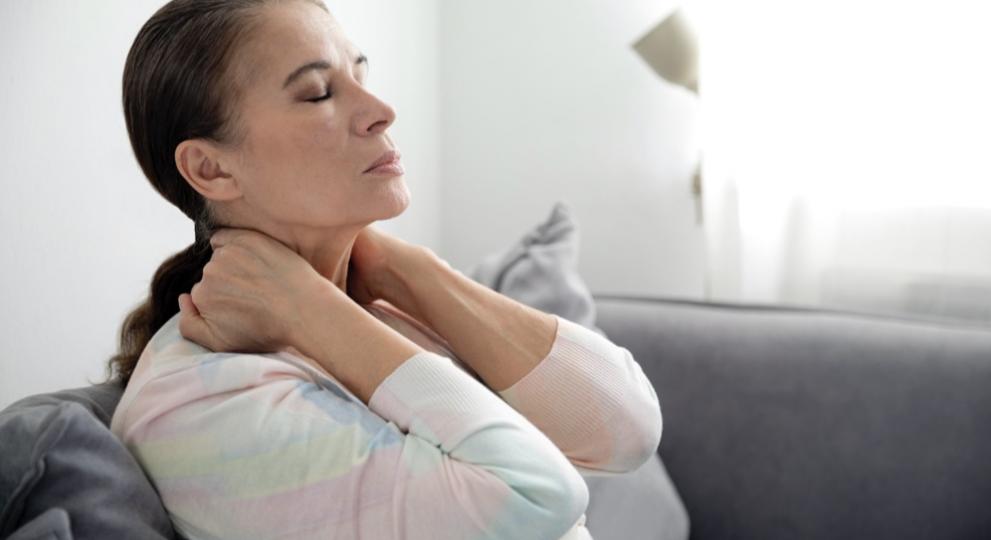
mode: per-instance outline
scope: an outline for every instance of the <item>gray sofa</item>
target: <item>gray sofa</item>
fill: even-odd
[[[922,539],[991,538],[991,365],[991,330],[835,312],[595,295],[596,322],[612,341],[629,349],[652,380],[660,398],[665,425],[659,453],[686,510],[692,539]],[[172,538],[160,507],[149,499],[149,484],[99,427],[108,421],[119,395],[96,386],[25,398],[0,414],[0,537],[13,533],[17,539],[66,538]],[[590,487],[589,526],[596,540],[611,538],[673,538],[686,533],[682,515],[657,512],[661,523],[670,515],[675,528],[646,532],[631,521],[629,511],[645,512],[619,495],[596,497],[601,486]],[[56,447],[74,431],[85,430],[88,444],[71,443],[69,450],[45,450],[38,440]],[[27,447],[31,455],[13,455]],[[101,491],[94,499],[86,490]]]
[[[660,399],[665,425],[659,452],[689,515],[692,539],[991,539],[991,329],[832,311],[706,303],[596,295],[597,323],[614,342],[630,349],[654,384]]]

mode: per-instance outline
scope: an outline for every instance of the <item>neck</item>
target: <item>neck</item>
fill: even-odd
[[[292,241],[281,240],[307,261],[319,274],[339,288],[342,292],[347,293],[347,287],[348,265],[352,248],[357,232],[347,234],[341,233],[335,236],[320,236]]]
[[[352,247],[357,236],[366,224],[321,229],[290,227],[267,224],[238,224],[230,226],[247,228],[266,234],[292,250],[304,259],[323,277],[347,294],[348,268]]]

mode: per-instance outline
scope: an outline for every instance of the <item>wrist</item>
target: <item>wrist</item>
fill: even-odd
[[[300,299],[294,306],[296,315],[287,331],[287,339],[288,345],[305,354],[310,354],[318,345],[314,343],[312,338],[325,334],[329,326],[347,316],[344,312],[348,307],[344,302],[353,302],[348,296],[331,282],[325,280],[323,284]]]

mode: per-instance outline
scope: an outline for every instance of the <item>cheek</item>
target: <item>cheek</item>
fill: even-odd
[[[252,186],[256,203],[268,207],[277,214],[284,214],[286,210],[294,208],[299,212],[308,213],[311,206],[325,207],[337,198],[348,199],[347,191],[353,183],[356,170],[362,168],[348,146],[348,127],[335,118],[306,118],[301,121],[286,123],[270,122],[263,128],[259,127],[253,135],[251,165],[253,179]]]
[[[274,178],[284,178],[298,176],[301,172],[316,166],[324,167],[329,160],[341,159],[346,134],[336,122],[308,119],[291,123],[271,123],[263,129],[259,129],[253,145],[254,169],[261,175]]]
[[[342,119],[331,117],[319,121],[315,121],[297,135],[297,144],[319,154],[342,154],[348,131],[347,126]]]
[[[356,166],[351,150],[348,146],[348,129],[342,122],[334,118],[314,122],[305,129],[295,132],[292,138],[293,148],[287,152],[293,156],[299,172],[326,181],[339,181],[351,174]]]

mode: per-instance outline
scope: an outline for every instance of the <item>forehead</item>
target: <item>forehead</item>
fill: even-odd
[[[361,53],[349,40],[337,20],[327,12],[309,2],[298,2],[277,3],[263,9],[259,25],[249,39],[245,60],[252,65],[256,81],[265,86],[279,88],[287,75],[304,63],[316,60],[326,60],[337,69],[348,69]]]

